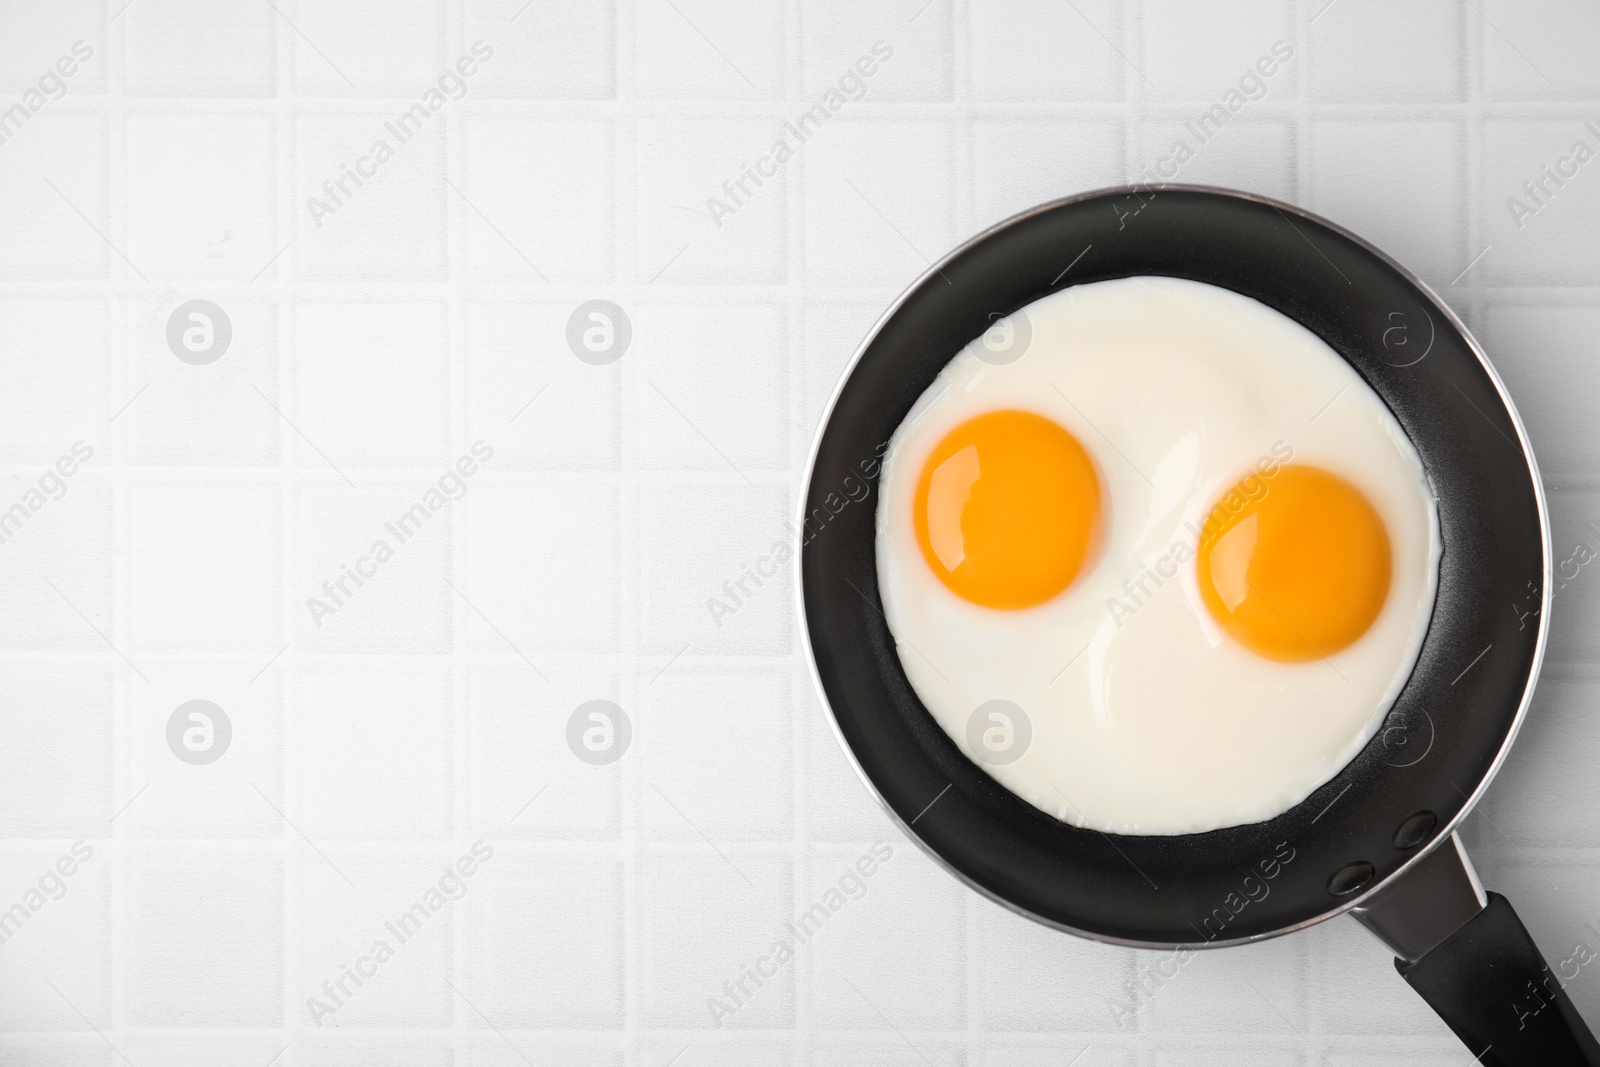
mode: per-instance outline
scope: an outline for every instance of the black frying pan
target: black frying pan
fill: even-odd
[[[804,626],[818,687],[856,769],[905,832],[958,878],[1003,905],[1050,926],[1102,941],[1149,948],[1236,944],[1292,932],[1350,909],[1395,950],[1397,967],[1484,1063],[1600,1063],[1600,1050],[1504,897],[1483,893],[1453,831],[1488,786],[1526,713],[1546,640],[1551,563],[1543,490],[1527,438],[1499,379],[1462,323],[1423,283],[1365,241],[1296,207],[1257,196],[1195,186],[1149,186],[1096,192],[1051,203],[1013,218],[959,248],[912,285],[869,334],[835,393],[810,459],[799,575]],[[1115,836],[1069,826],[1016,797],[964,756],[924,708],[903,672],[878,599],[874,546],[876,496],[854,500],[862,483],[875,488],[882,449],[914,402],[954,354],[1003,315],[1065,286],[1141,274],[1189,278],[1246,294],[1304,324],[1347,360],[1384,400],[1413,441],[1437,496],[1443,548],[1434,614],[1414,671],[1378,734],[1345,769],[1294,809],[1268,822],[1181,836]]]

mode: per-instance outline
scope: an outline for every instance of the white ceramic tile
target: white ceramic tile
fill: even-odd
[[[8,13],[9,31],[0,47],[0,92],[22,93],[31,88],[48,96],[60,91],[50,79],[41,87],[38,80],[53,70],[68,84],[68,92],[96,93],[105,91],[105,52],[101,45],[103,20],[108,16],[105,0],[69,0],[63,3],[23,7]],[[79,41],[84,42],[79,54],[88,53],[88,59],[81,61],[72,52],[72,46]]]
[[[141,110],[128,118],[127,241],[124,252],[134,268],[147,277],[248,281],[271,259],[280,245],[276,225],[276,134],[272,118],[258,114],[235,114],[220,122],[213,116],[177,116]]]
[[[10,992],[0,1012],[0,1023],[9,1031],[86,1031],[109,1025],[111,978],[109,961],[99,948],[110,934],[112,909],[110,846],[106,842],[81,838],[9,846],[0,853],[0,898],[5,901],[0,933],[6,937],[0,952],[0,979]]]
[[[1140,1010],[1141,1022],[1156,1034],[1177,1035],[1196,1033],[1226,1034],[1245,1032],[1281,1035],[1290,1039],[1310,1028],[1309,997],[1304,975],[1308,944],[1306,939],[1282,939],[1221,952],[1198,952],[1185,963],[1181,957],[1169,964],[1170,952],[1136,952],[1133,957],[1135,982],[1152,971],[1163,980]],[[1164,975],[1175,966],[1176,974],[1169,980]]]
[[[1483,281],[1501,285],[1593,285],[1600,281],[1600,256],[1582,236],[1600,220],[1600,168],[1594,164],[1600,141],[1585,119],[1600,125],[1600,118],[1576,116],[1545,119],[1487,119],[1481,129],[1484,163],[1479,204],[1481,242],[1490,249],[1478,267]]]
[[[948,0],[919,0],[919,4],[863,8],[844,0],[810,0],[801,7],[801,83],[803,108],[825,100],[830,89],[845,97],[858,82],[866,82],[870,96],[880,100],[911,101],[948,99],[954,85],[952,10]]]
[[[1192,1043],[1179,1041],[1157,1046],[1153,1062],[1160,1067],[1173,1067],[1193,1065],[1197,1067],[1230,1067],[1237,1064],[1247,1064],[1251,1067],[1266,1067],[1278,1065],[1294,1067],[1317,1062],[1313,1053],[1305,1051],[1303,1042],[1292,1039],[1277,1038],[1269,1042],[1250,1038],[1237,1037],[1216,1042],[1212,1047],[1196,1049]]]
[[[932,122],[834,121],[807,141],[803,162],[807,185],[805,245],[808,283],[823,286],[878,285],[900,290],[944,254],[955,238],[949,187],[951,150],[948,127]]]
[[[1278,0],[1250,0],[1220,9],[1173,0],[1145,0],[1143,21],[1144,45],[1142,72],[1150,81],[1145,87],[1155,99],[1193,101],[1203,103],[1225,102],[1224,107],[1246,109],[1252,102],[1274,94],[1284,95],[1285,83],[1293,84],[1295,22],[1293,6]]]
[[[1552,530],[1553,566],[1550,644],[1546,662],[1563,664],[1595,661],[1596,654],[1593,643],[1585,639],[1600,622],[1600,581],[1593,581],[1600,570],[1591,566],[1600,556],[1600,493],[1586,489],[1551,490],[1547,487]]]
[[[979,1025],[1001,1031],[1043,1031],[1066,1030],[1084,1033],[1105,1033],[1133,1029],[1145,1004],[1130,1004],[1123,984],[1135,977],[1132,951],[1066,937],[1043,938],[1035,924],[989,902],[971,903],[976,925],[972,942],[973,966],[977,980],[975,1012]],[[1114,1005],[1126,1005],[1132,1012],[1114,1010]]]
[[[650,784],[642,824],[653,839],[696,841],[703,835],[719,841],[745,839],[787,841],[791,836],[790,698],[784,672],[754,673],[703,672],[685,669],[670,671],[645,686],[637,719],[638,765]],[[708,761],[723,764],[718,775],[705,775],[701,769]]]
[[[1497,98],[1561,100],[1592,94],[1600,84],[1594,67],[1586,58],[1600,42],[1600,27],[1587,17],[1588,10],[1574,0],[1538,0],[1528,3],[1513,3],[1508,0],[1488,0],[1479,12],[1468,18],[1468,32],[1475,35],[1482,50],[1485,88]]]
[[[377,1037],[361,1035],[342,1036],[330,1034],[303,1043],[296,1049],[297,1061],[311,1067],[454,1067],[459,1062],[449,1044],[436,1038],[418,1038],[414,1036]]]
[[[636,83],[641,96],[666,99],[727,98],[771,98],[782,88],[783,5],[773,0],[760,0],[735,6],[720,5],[713,0],[643,0],[633,8],[638,39]]]
[[[931,1044],[925,1039],[919,1043],[910,1043],[910,1039],[896,1034],[893,1029],[879,1029],[875,1032],[853,1034],[848,1038],[830,1037],[817,1040],[811,1062],[819,1067],[838,1067],[865,1062],[886,1067],[954,1067],[961,1062],[961,1053],[957,1045],[946,1042]]]
[[[305,96],[384,96],[420,98],[433,86],[450,97],[462,92],[460,76],[439,83],[460,53],[471,54],[467,48],[447,53],[444,35],[445,7],[429,0],[356,0],[338,5],[295,3],[292,44],[296,90]]]
[[[616,839],[621,833],[623,764],[595,765],[579,759],[566,742],[568,722],[580,707],[594,699],[617,703],[620,696],[616,680],[592,671],[573,677],[560,677],[551,685],[525,668],[475,671],[469,683],[473,796],[472,824],[498,841],[525,838],[558,838],[583,841]],[[633,726],[639,707],[622,708]]]
[[[331,844],[316,850],[301,843],[296,849],[297,887],[298,971],[291,981],[295,996],[294,1023],[312,1034],[347,1028],[442,1028],[452,1024],[456,996],[449,983],[461,984],[451,965],[452,947],[469,899],[484,892],[484,871],[465,843],[459,847],[442,842],[428,848],[361,849]],[[454,865],[464,855],[469,858],[463,869],[475,872],[465,877]]]
[[[137,607],[128,613],[130,650],[160,652],[275,652],[283,643],[280,589],[283,578],[277,493],[264,487],[237,484],[218,486],[148,482],[129,492],[128,542],[133,552],[129,580]]]
[[[1517,744],[1481,806],[1490,821],[1479,830],[1496,846],[1594,848],[1598,834],[1587,814],[1599,799],[1584,745],[1587,709],[1600,690],[1600,681],[1567,669],[1553,672],[1539,685]]]
[[[813,857],[802,881],[796,916],[814,916],[817,905],[834,910],[804,947],[813,977],[809,1008],[818,1016],[830,1020],[831,1028],[878,1029],[886,1022],[893,1028],[923,1031],[964,1029],[969,1011],[966,992],[969,957],[968,938],[950,934],[962,930],[973,898],[896,833],[857,849],[840,848]]]
[[[473,276],[487,279],[553,280],[565,283],[605,280],[613,275],[614,217],[612,178],[615,169],[611,124],[595,122],[537,122],[476,116],[466,121],[464,181],[459,193],[466,198],[467,262]]]
[[[109,671],[36,667],[7,670],[5,717],[17,765],[3,780],[4,802],[0,808],[6,838],[50,838],[66,835],[104,836],[114,813],[110,719],[113,681]]]
[[[242,97],[271,96],[276,89],[276,47],[283,14],[275,14],[272,5],[230,7],[199,0],[156,0],[125,11],[125,0],[103,7],[120,26],[125,49],[126,85],[130,93],[149,96]],[[104,40],[103,29],[89,40],[96,47]]]
[[[1027,0],[1021,3],[972,7],[970,21],[973,92],[980,100],[991,101],[1049,102],[1116,101],[1124,97],[1127,62],[1117,53],[1129,51],[1123,28],[1124,5],[1107,0],[1064,6],[1041,0]]]
[[[808,451],[820,426],[824,408],[838,384],[848,363],[882,313],[883,308],[871,303],[835,304],[811,300],[803,313],[801,345],[803,354],[802,367],[802,405],[795,430],[798,445]]]
[[[1292,201],[1297,200],[1297,147],[1302,135],[1290,123],[1245,112],[1216,131],[1196,125],[1199,112],[1185,119],[1143,123],[1136,132],[1128,178],[1149,183],[1165,180],[1206,184],[1242,189]],[[1276,77],[1269,82],[1269,88],[1282,87]],[[1177,147],[1180,143],[1190,151],[1186,154]]]
[[[9,1037],[0,1044],[0,1063],[8,1067],[103,1067],[107,1054],[104,1042],[87,1030],[82,1038],[63,1035],[40,1039]]]
[[[301,487],[296,505],[297,558],[299,566],[288,595],[289,634],[309,650],[347,652],[439,652],[448,649],[452,634],[451,591],[447,582],[453,543],[450,524],[456,506],[441,494],[430,499],[426,490],[438,488],[434,477],[394,478],[379,487],[353,490],[335,478]],[[441,502],[439,510],[428,513],[429,503]]]
[[[95,479],[80,465],[72,478],[61,477],[60,468],[52,465],[25,479],[20,476],[1,480],[11,501],[39,502],[31,493],[40,493],[45,504],[19,526],[18,513],[9,510],[0,523],[7,535],[0,547],[9,566],[0,573],[0,646],[9,650],[72,651],[110,657],[118,666],[125,666],[96,630],[111,625],[114,581],[113,536],[114,491],[106,478]],[[73,461],[70,450],[62,454]]]
[[[198,1033],[186,1033],[159,1035],[141,1033],[118,1045],[133,1062],[157,1062],[178,1065],[194,1065],[209,1064],[218,1067],[250,1067],[270,1060],[284,1050],[286,1044],[271,1037],[252,1036],[244,1038]]]
[[[581,310],[588,300],[559,305],[515,300],[474,303],[468,310],[467,347],[470,357],[469,441],[484,440],[495,449],[494,468],[498,471],[541,469],[615,469],[621,455],[621,383],[631,364],[622,361],[600,366],[579,360],[567,343],[567,323],[576,314],[586,328],[592,323]],[[636,362],[642,353],[631,342],[619,360]],[[613,323],[612,344],[620,343]]]
[[[790,917],[791,873],[787,864],[704,845],[689,852],[645,856],[637,867],[640,939],[636,964],[641,1018],[647,1026],[678,1029],[787,1029],[794,1022],[794,962],[782,967],[769,960],[766,969],[776,971],[758,986],[743,976],[743,968],[756,966],[783,934]],[[734,983],[743,980],[743,997],[733,992]]]
[[[1371,0],[1355,0],[1321,12],[1312,23],[1308,67],[1311,72],[1312,90],[1318,100],[1390,103],[1459,100],[1465,83],[1465,32],[1483,24],[1475,12],[1444,1],[1392,6]]]
[[[0,392],[0,440],[10,463],[50,466],[80,438],[93,450],[98,444],[102,463],[109,459],[108,420],[129,397],[113,387],[109,310],[102,304],[78,300],[38,299],[11,296],[0,302],[0,346],[9,353],[38,353],[40,358],[21,364],[22,372],[7,374],[7,388]]]
[[[293,757],[301,787],[287,814],[312,841],[328,837],[346,839],[424,840],[448,836],[452,827],[452,695],[448,677],[436,672],[414,671],[363,674],[349,670],[307,673],[303,678]],[[394,721],[415,724],[403,732],[390,727]]]
[[[284,893],[282,859],[274,846],[204,845],[145,845],[128,860],[126,911],[131,931],[127,946],[126,1012],[131,1023],[141,1027],[277,1027],[283,1023]],[[238,892],[239,885],[249,885],[249,892]]]
[[[1542,469],[1557,487],[1567,478],[1586,475],[1591,468],[1589,458],[1600,452],[1600,432],[1582,399],[1600,384],[1600,374],[1585,354],[1590,352],[1595,329],[1600,326],[1600,308],[1588,303],[1550,305],[1500,298],[1486,308],[1480,336],[1495,366],[1505,380],[1530,435]]]
[[[279,320],[275,307],[259,298],[235,300],[199,283],[168,301],[135,307],[132,318],[134,370],[126,411],[118,420],[127,424],[130,455],[136,462],[161,465],[225,468],[274,466],[281,459],[284,434],[300,440],[279,414],[285,403],[279,371]],[[200,329],[195,343],[204,343],[205,322],[193,319],[184,306],[197,299],[209,301],[225,316],[229,333],[228,347],[214,362],[195,366],[176,355],[169,341],[169,322],[176,316],[182,330]],[[211,344],[217,344],[218,315],[208,310],[199,313],[211,320]],[[187,351],[180,334],[179,350]]]
[[[476,889],[469,907],[472,926],[473,965],[465,978],[480,1016],[472,1020],[475,1027],[523,1030],[605,1030],[623,1026],[626,1014],[622,896],[625,878],[620,864],[611,860],[580,861],[555,868],[537,854],[518,854],[506,846],[483,868],[481,896]],[[587,888],[582,894],[571,892],[575,882]]]
[[[635,317],[636,339],[649,358],[641,367],[644,383],[638,388],[643,459],[652,468],[673,470],[702,470],[730,473],[744,481],[764,470],[783,469],[788,456],[787,409],[788,377],[787,316],[781,308],[764,305],[721,304],[708,306],[640,308]],[[720,339],[714,344],[705,343],[710,336]]]
[[[641,502],[644,534],[640,548],[642,568],[638,586],[642,611],[642,642],[649,652],[669,657],[681,654],[705,655],[731,651],[773,653],[787,650],[794,628],[788,561],[783,554],[784,523],[791,521],[788,502],[780,489],[739,485],[663,487],[648,492]]]
[[[301,462],[313,466],[325,460],[337,467],[446,466],[453,457],[447,437],[450,398],[448,373],[440,355],[445,347],[445,308],[433,303],[305,303],[298,306],[293,329],[295,344],[293,418]]]
[[[1413,272],[1445,289],[1479,250],[1467,248],[1461,228],[1465,191],[1461,172],[1465,146],[1461,125],[1450,121],[1331,121],[1314,123],[1310,132],[1312,165],[1308,206],[1378,245]],[[1415,195],[1404,200],[1369,195],[1380,175],[1394,174],[1397,168],[1405,172]]]
[[[537,1057],[577,1067],[618,1067],[625,1061],[620,1035],[611,1033],[570,1036],[542,1033],[522,1033],[513,1038],[491,1032],[473,1034],[457,1063],[474,1067],[518,1067],[530,1061],[541,1062]]]
[[[640,124],[638,156],[640,170],[639,257],[634,270],[644,280],[680,283],[778,283],[786,278],[785,241],[789,223],[788,191],[814,133],[810,123],[802,127],[769,118],[688,122],[653,120]]]
[[[266,257],[258,266],[269,280],[292,268],[300,275],[331,283],[353,279],[437,280],[445,274],[446,214],[448,198],[458,196],[445,183],[445,127],[459,118],[461,104],[447,105],[438,114],[410,109],[423,106],[409,98],[383,106],[357,106],[335,113],[309,111],[297,119],[293,139],[294,163],[290,188],[284,192],[290,208],[291,230],[283,236],[282,255],[270,269]]]
[[[463,39],[476,40],[495,37],[493,58],[479,70],[477,92],[496,97],[544,99],[605,99],[614,95],[616,78],[616,10],[613,5],[589,3],[584,0],[552,0],[531,5],[524,0],[464,0]],[[500,25],[510,26],[502,35]]]
[[[973,130],[977,223],[984,227],[1041,203],[1086,190],[1122,183],[1125,176],[1123,132],[1115,122],[1042,122],[1036,119],[1013,118],[978,122]]]
[[[608,652],[618,648],[620,616],[618,521],[620,500],[614,488],[574,481],[515,476],[475,486],[464,505],[470,531],[463,550],[468,570],[458,596],[470,604],[462,643],[480,651],[513,654],[535,674],[549,674],[552,651]]]
[[[124,265],[102,236],[109,225],[106,147],[109,125],[98,115],[49,110],[47,105],[20,126],[0,122],[0,133],[5,136],[0,162],[0,175],[14,194],[11,209],[0,215],[0,274],[16,279],[103,278],[113,262],[120,268]]]

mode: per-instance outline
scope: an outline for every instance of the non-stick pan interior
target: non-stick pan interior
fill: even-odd
[[[875,330],[840,388],[816,449],[805,503],[809,522],[800,566],[806,625],[819,681],[840,733],[866,779],[907,830],[965,880],[1009,906],[1076,932],[1133,943],[1232,942],[1296,928],[1347,906],[1425,849],[1459,816],[1510,740],[1536,670],[1542,630],[1537,607],[1547,559],[1541,497],[1515,418],[1469,339],[1448,312],[1394,264],[1359,240],[1285,205],[1216,190],[1165,187],[1102,193],[1049,205],[1012,220],[963,248],[922,279]],[[1065,825],[1016,798],[960,753],[923,707],[903,674],[878,599],[873,545],[877,499],[872,460],[943,365],[993,320],[1060,287],[1140,274],[1169,275],[1218,285],[1255,298],[1306,325],[1348,360],[1389,406],[1417,448],[1436,493],[1444,548],[1434,616],[1415,671],[1379,733],[1344,771],[1295,808],[1270,822],[1181,837],[1110,836]],[[848,490],[865,480],[875,489],[865,500],[851,500]]]

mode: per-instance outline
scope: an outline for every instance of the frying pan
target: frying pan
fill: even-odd
[[[1297,207],[1256,195],[1188,184],[1106,189],[1046,204],[1008,220],[955,250],[916,281],[871,330],[833,395],[811,454],[800,520],[799,599],[813,676],[837,734],[862,779],[908,836],[955,876],[1005,907],[1060,930],[1114,944],[1167,949],[1234,945],[1286,934],[1350,910],[1396,952],[1396,967],[1484,1064],[1600,1064],[1600,1049],[1507,901],[1482,889],[1455,832],[1501,765],[1527,710],[1546,642],[1552,561],[1543,488],[1526,434],[1500,380],[1466,327],[1426,285],[1365,240]],[[1296,807],[1266,822],[1174,837],[1109,835],[1063,823],[1014,796],[964,755],[925,709],[904,674],[878,598],[874,544],[879,456],[907,411],[956,352],[1002,316],[1062,287],[1133,275],[1165,275],[1208,283],[1247,295],[1303,324],[1341,354],[1385,402],[1414,443],[1435,494],[1443,546],[1434,611],[1415,668],[1380,729],[1348,766]]]

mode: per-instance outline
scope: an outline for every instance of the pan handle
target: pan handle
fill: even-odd
[[[1499,894],[1484,892],[1457,835],[1453,835],[1393,884],[1353,910],[1353,915],[1397,953],[1396,969],[1483,1064],[1510,1067],[1569,1065],[1600,1067],[1600,1046],[1564,991],[1562,977],[1551,970],[1509,902]]]

